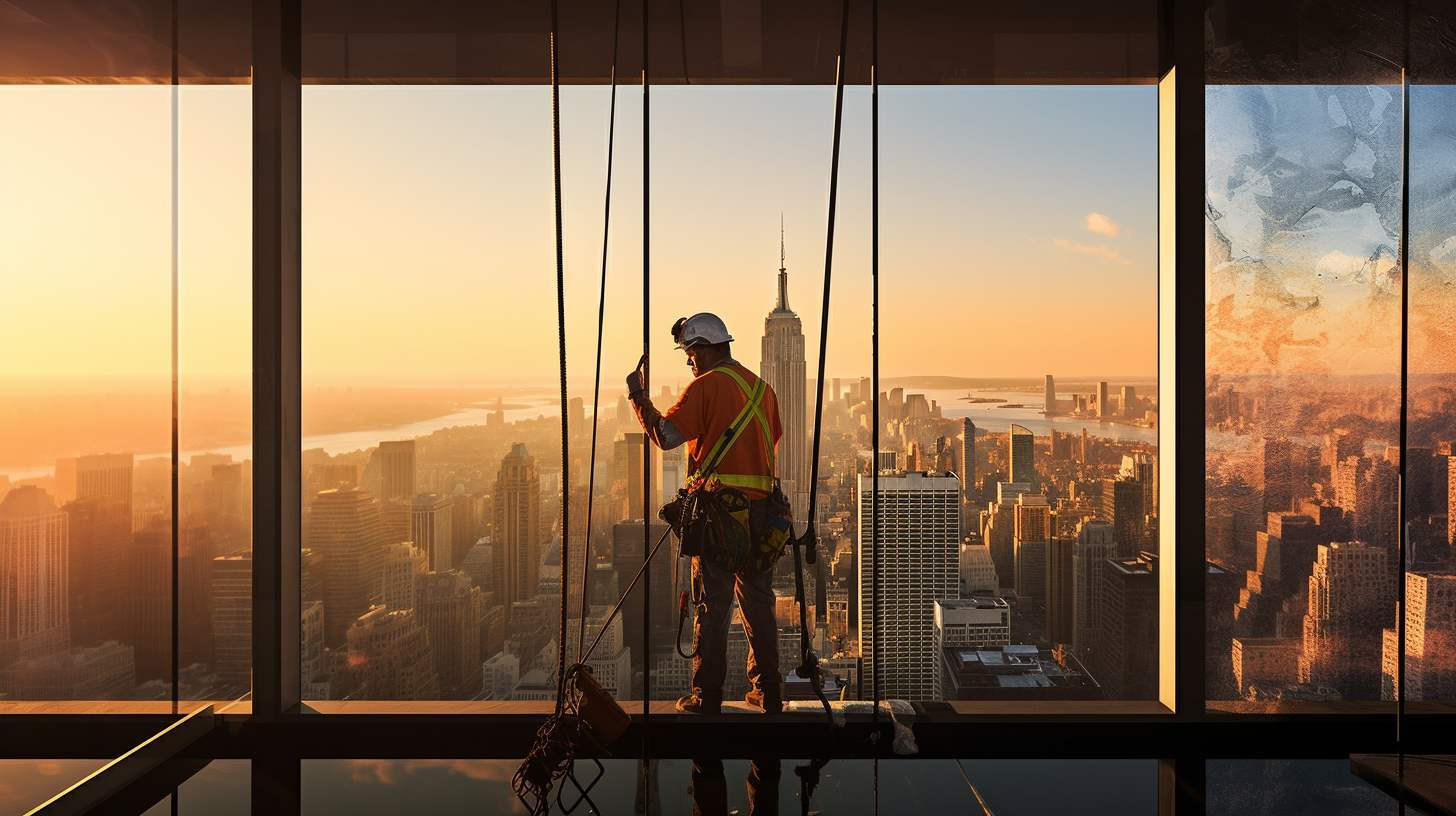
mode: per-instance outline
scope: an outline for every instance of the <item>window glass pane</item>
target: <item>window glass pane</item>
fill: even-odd
[[[881,553],[881,697],[956,700],[1158,699],[1158,627],[1156,86],[891,88],[884,91],[881,124]],[[873,644],[865,626],[871,579],[867,550],[870,479],[859,478],[861,637]]]
[[[75,760],[12,759],[0,761],[0,804],[7,813],[27,813],[49,800],[104,765],[106,761],[97,759]]]
[[[0,692],[15,700],[112,700],[168,704],[172,695],[173,463],[171,458],[174,228],[178,287],[180,556],[182,699],[246,693],[251,665],[245,654],[229,685],[218,680],[210,573],[214,556],[250,548],[249,459],[249,92],[247,86],[68,86],[5,87],[6,120],[28,123],[0,134],[4,196],[0,196],[0,346],[27,350],[0,358],[0,491],[3,495],[3,582],[17,593],[0,606],[10,611],[0,655]],[[228,510],[203,499],[211,465],[232,461]],[[251,628],[247,608],[240,610],[242,628]]]
[[[1287,86],[1210,86],[1206,92],[1206,430],[1208,601],[1208,693],[1211,700],[1245,700],[1250,710],[1312,702],[1381,700],[1382,630],[1393,622],[1396,581],[1401,573],[1397,551],[1400,330],[1401,116],[1400,88],[1379,85]]]
[[[1451,192],[1456,173],[1456,141],[1450,114],[1456,103],[1456,87],[1449,85],[1411,85],[1410,156],[1409,379],[1406,397],[1407,425],[1405,519],[1407,534],[1405,571],[1405,694],[1407,700],[1456,700],[1456,576],[1452,576],[1452,529],[1449,522],[1456,498],[1450,487],[1456,430],[1451,421],[1450,394],[1456,370],[1456,349],[1451,328],[1456,311],[1456,253],[1456,199]],[[1388,620],[1383,642],[1381,699],[1396,699],[1399,634]]]
[[[428,700],[438,699],[554,700],[560,585],[561,468],[552,207],[550,90],[546,87],[310,87],[305,89],[303,259],[303,692],[305,699]],[[571,134],[564,170],[568,195],[599,203],[605,109],[600,88],[568,90],[562,132]],[[573,234],[567,249],[585,283],[596,279],[600,218]],[[570,334],[581,360],[588,360],[594,335],[585,320]],[[594,287],[584,284],[573,315],[586,315]],[[573,443],[585,448],[590,428],[579,422]]]
[[[1394,800],[1352,773],[1350,761],[1345,759],[1265,760],[1246,759],[1242,760],[1211,760],[1207,762],[1206,790],[1207,812],[1211,816],[1257,813],[1280,814],[1284,816],[1360,816],[1403,812]]]

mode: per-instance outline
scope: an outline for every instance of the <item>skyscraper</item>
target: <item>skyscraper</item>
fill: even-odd
[[[481,590],[471,585],[469,577],[461,571],[452,570],[445,572],[431,572],[423,576],[417,610],[422,625],[427,632],[434,666],[438,676],[443,699],[469,699],[479,692],[481,679],[480,630],[483,602]]]
[[[379,463],[379,472],[381,487],[379,498],[383,501],[404,500],[412,499],[416,494],[416,444],[414,439],[399,441],[382,441],[373,456]]]
[[[1034,456],[1034,436],[1030,430],[1022,426],[1013,424],[1010,428],[1009,440],[1010,454],[1010,482],[1031,485],[1035,477]]]
[[[613,442],[613,487],[615,494],[624,502],[619,511],[621,518],[611,520],[640,519],[650,514],[655,516],[657,506],[648,507],[643,501],[644,476],[643,461],[645,434],[640,431],[622,434]],[[654,446],[647,446],[650,466],[656,468],[658,460],[658,449]],[[656,501],[658,495],[652,495],[652,500]]]
[[[75,463],[76,489],[75,494],[78,499],[94,497],[108,497],[122,500],[130,507],[133,497],[133,453],[120,454],[103,454],[78,457]]]
[[[1158,691],[1158,593],[1156,559],[1128,558],[1112,558],[1101,561],[1098,638],[1093,655],[1093,669],[1109,700],[1139,700],[1156,699]]]
[[[433,571],[446,571],[453,567],[452,499],[448,496],[430,493],[417,495],[412,502],[411,515],[411,539],[420,550],[424,552],[428,560],[429,569]]]
[[[1406,586],[1405,636],[1406,640],[1404,690],[1407,700],[1449,700],[1456,696],[1456,575],[1406,573]],[[1386,630],[1384,663],[1392,667],[1386,671],[1382,699],[1397,699],[1394,693],[1396,682],[1394,666],[1398,664],[1397,631]]]
[[[1053,375],[1047,374],[1045,377],[1045,393],[1044,397],[1045,403],[1044,412],[1046,416],[1051,417],[1057,414],[1056,395]]]
[[[977,475],[976,458],[976,443],[975,439],[976,427],[973,421],[969,417],[962,419],[961,449],[961,457],[962,519],[962,536],[969,535],[977,525],[979,493],[976,486]]]
[[[932,647],[934,636],[934,600],[958,599],[960,486],[956,477],[897,472],[879,476],[879,541],[873,540],[872,478],[859,475],[858,492],[860,526],[857,559],[859,577],[861,650],[864,657],[865,696],[873,695],[877,667],[880,698],[932,699],[939,662]],[[875,571],[879,576],[880,609],[878,619],[873,615]]]
[[[1320,544],[1309,583],[1307,612],[1303,621],[1303,646],[1299,659],[1299,682],[1332,686],[1347,699],[1374,699],[1378,697],[1383,628],[1390,619],[1395,593],[1387,567],[1388,552],[1385,547],[1361,542]]]
[[[325,643],[332,649],[344,645],[350,626],[370,609],[371,602],[381,596],[385,548],[380,529],[378,510],[369,493],[355,489],[346,490],[331,489],[318,492],[312,505],[307,546],[318,556],[323,575],[321,595],[324,603]]]
[[[1108,382],[1102,381],[1097,383],[1097,417],[1102,418],[1112,417],[1112,414],[1108,399]]]
[[[516,443],[502,461],[495,485],[493,540],[497,599],[505,608],[509,619],[513,604],[531,599],[537,592],[542,551],[543,526],[541,516],[540,476],[535,459],[528,453],[524,443]]]
[[[777,447],[777,468],[784,492],[796,510],[796,528],[801,529],[811,510],[807,508],[810,468],[806,422],[807,414],[806,391],[805,344],[800,317],[789,308],[786,268],[783,264],[783,250],[781,237],[781,266],[779,270],[777,305],[765,318],[765,329],[761,344],[760,376],[767,381],[777,398],[784,435]]]
[[[213,597],[211,620],[214,638],[215,670],[222,681],[244,687],[250,682],[252,666],[252,554],[218,557],[214,562],[210,589]],[[304,676],[305,681],[313,678]]]
[[[65,653],[70,645],[67,587],[68,548],[67,517],[57,509],[50,495],[38,486],[26,485],[11,490],[0,504],[0,669],[18,661],[42,658]]]
[[[72,642],[78,646],[89,646],[114,641],[130,643],[123,616],[118,614],[115,592],[125,581],[127,555],[132,541],[130,502],[103,495],[68,502],[63,509],[68,519],[69,581],[68,601]]]
[[[1044,495],[1023,493],[1016,499],[1014,532],[1015,586],[1018,596],[1030,596],[1044,600],[1046,593],[1048,547],[1052,529],[1051,509]]]
[[[1085,663],[1098,638],[1100,595],[1100,583],[1103,577],[1103,562],[1116,554],[1115,530],[1109,522],[1093,520],[1078,524],[1072,558],[1072,644],[1077,657]]]

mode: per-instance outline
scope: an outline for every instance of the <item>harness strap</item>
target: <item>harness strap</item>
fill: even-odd
[[[741,435],[743,428],[751,418],[756,418],[762,429],[768,453],[769,471],[774,472],[775,462],[769,427],[760,403],[767,391],[767,383],[760,377],[751,389],[742,377],[726,367],[718,367],[712,371],[725,373],[733,379],[745,393],[747,400],[733,420],[716,442],[695,472],[688,478],[690,484],[715,475],[721,483],[733,487],[744,487],[767,491],[772,489],[772,475],[730,474],[717,474],[716,468]]]

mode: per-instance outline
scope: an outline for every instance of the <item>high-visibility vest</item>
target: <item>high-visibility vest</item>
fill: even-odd
[[[738,373],[725,366],[721,366],[712,370],[726,374],[740,387],[746,398],[746,402],[737,415],[710,450],[700,466],[688,479],[689,486],[697,486],[708,480],[714,478],[724,486],[753,489],[767,493],[772,492],[776,471],[775,448],[773,443],[771,426],[762,408],[763,397],[767,390],[767,383],[760,377],[752,388]],[[765,445],[768,474],[742,474],[720,473],[715,470],[728,451],[738,440],[749,419],[756,419]]]

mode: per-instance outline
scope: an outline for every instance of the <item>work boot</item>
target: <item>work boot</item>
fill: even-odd
[[[696,691],[690,695],[679,698],[676,703],[676,709],[684,713],[699,714],[709,714],[714,715],[721,714],[722,692],[717,692]]]
[[[745,702],[767,714],[774,714],[781,713],[783,708],[781,699],[779,694],[775,693],[766,694],[762,689],[754,688],[748,691],[745,696]]]

